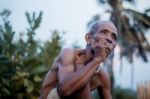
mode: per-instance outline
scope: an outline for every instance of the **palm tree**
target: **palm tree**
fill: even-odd
[[[144,33],[145,31],[146,30],[150,28],[150,17],[148,14],[149,11],[150,13],[150,9],[145,10],[145,12],[143,13],[141,13],[135,10],[124,8],[123,5],[124,1],[131,2],[129,3],[134,3],[134,0],[98,0],[98,2],[99,4],[108,5],[111,7],[111,11],[107,9],[106,12],[108,12],[111,14],[110,19],[115,25],[117,27],[119,35],[118,36],[118,44],[121,50],[120,51],[120,60],[122,60],[122,57],[125,56],[129,61],[131,64],[133,61],[133,53],[138,50],[138,54],[146,63],[148,60],[146,54],[147,50],[149,53],[150,49],[149,43]],[[113,73],[112,69],[113,63],[112,64],[113,56],[112,54],[107,60],[106,59],[105,65],[107,65],[109,73],[110,73],[111,77],[112,88],[113,90],[114,80]],[[100,20],[99,16],[97,15],[93,17],[93,19],[88,23],[88,27],[90,23],[94,21]],[[131,78],[133,82],[133,74],[134,69],[132,64],[132,73]]]

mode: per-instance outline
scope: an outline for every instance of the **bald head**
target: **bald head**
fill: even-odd
[[[117,34],[117,30],[114,24],[110,21],[97,21],[95,22],[94,22],[90,25],[88,33],[89,32],[91,34],[95,34],[98,29],[102,26],[105,25],[110,27],[115,31],[116,31]]]

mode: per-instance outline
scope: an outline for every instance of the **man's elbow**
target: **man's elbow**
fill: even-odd
[[[50,87],[48,86],[42,86],[40,91],[40,95],[39,99],[47,99],[48,94],[50,90]]]
[[[67,97],[71,95],[71,88],[65,85],[59,85],[58,88],[58,93],[60,96]]]
[[[41,91],[39,98],[37,99],[46,99],[47,98],[45,94],[42,92]]]
[[[73,84],[75,85],[69,84],[63,83],[65,84],[62,83],[59,85],[58,90],[59,92],[58,93],[63,96],[69,96],[76,91],[82,88],[88,83],[86,79],[81,79],[81,80],[77,82],[79,83]]]

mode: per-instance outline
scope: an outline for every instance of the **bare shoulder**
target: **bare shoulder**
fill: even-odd
[[[69,65],[73,62],[75,55],[75,50],[70,48],[65,48],[63,49],[62,49],[56,58],[55,58],[51,67],[51,70],[57,70],[59,66],[66,65],[64,66]]]
[[[104,87],[110,90],[111,88],[110,78],[109,73],[105,70],[101,69],[98,74],[100,79],[101,84],[102,82],[102,87]]]
[[[64,50],[63,48],[59,55],[59,59],[60,63],[64,65],[68,65],[73,64],[74,61],[76,56],[76,52],[75,49],[68,48],[64,48]]]

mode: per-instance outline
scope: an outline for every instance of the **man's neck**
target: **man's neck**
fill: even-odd
[[[94,56],[92,52],[92,48],[91,50],[90,46],[87,46],[85,49],[85,64],[86,64],[94,58]]]

